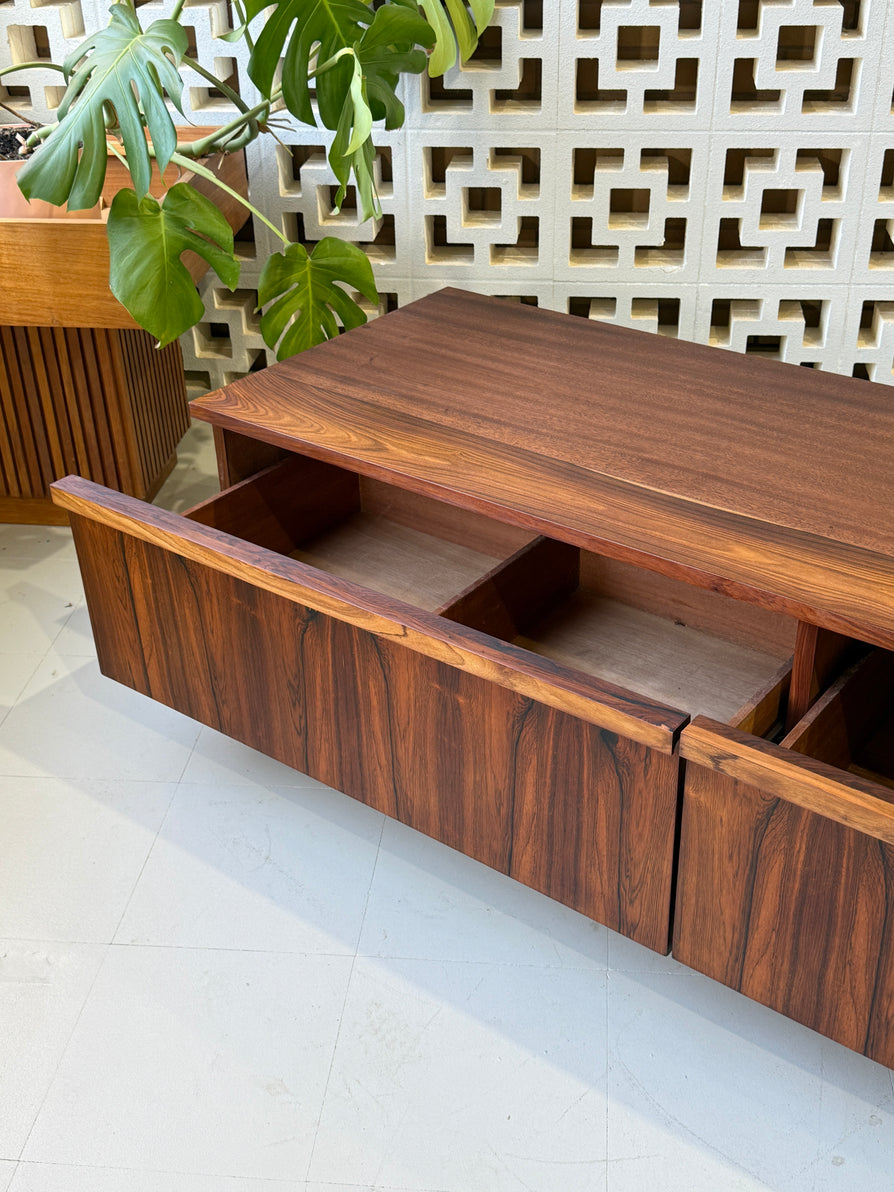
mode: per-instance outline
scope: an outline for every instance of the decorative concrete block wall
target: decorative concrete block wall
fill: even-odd
[[[335,217],[323,135],[283,118],[277,144],[268,138],[248,151],[253,200],[289,233],[309,244],[328,234],[359,242],[372,253],[384,312],[447,284],[890,384],[894,374],[894,3],[877,0],[504,0],[474,59],[442,80],[414,79],[407,88],[407,126],[377,138],[384,215],[361,225],[350,203]],[[183,343],[194,386],[213,387],[268,361],[254,315],[259,258],[275,248],[274,238],[261,225],[242,239],[243,281],[235,295],[211,280],[205,286],[207,318]],[[14,61],[63,55],[104,16],[96,0],[0,0],[0,54]],[[211,59],[251,98],[243,53],[215,38],[230,26],[227,2],[202,0],[187,7],[198,55]],[[58,75],[14,76],[0,98],[37,119],[49,119],[59,98]],[[191,115],[202,124],[226,120],[231,108],[197,76],[187,89]],[[147,3],[141,11],[163,16],[166,4]]]

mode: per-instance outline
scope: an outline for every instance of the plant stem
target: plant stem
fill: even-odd
[[[177,1],[169,19],[179,21],[185,4],[186,0],[177,0]]]
[[[233,7],[237,13],[242,29],[242,37],[250,53],[254,51],[254,42],[248,30],[248,18],[243,3],[239,0],[232,0]]]
[[[276,89],[270,97],[259,103],[253,108],[249,109],[240,101],[244,111],[231,121],[217,129],[204,138],[178,146],[178,152],[185,157],[200,157],[205,156],[219,148],[228,152],[241,147],[258,133],[258,119],[265,120],[272,106],[281,97],[281,89]],[[232,133],[237,132],[246,125],[250,135],[241,144],[237,143],[224,148]]]
[[[246,199],[215,176],[213,172],[199,162],[189,159],[178,152],[171,156],[171,162],[210,181],[239,202],[275,234],[287,247],[291,243],[288,239],[274,224]]]
[[[182,64],[195,71],[221,91],[245,114],[249,111],[248,106],[236,92],[199,62],[185,54],[181,60]]]
[[[12,66],[0,69],[0,77],[20,71],[26,70],[43,69],[55,70],[64,73],[62,66],[48,61],[42,61],[38,60],[19,64]]]

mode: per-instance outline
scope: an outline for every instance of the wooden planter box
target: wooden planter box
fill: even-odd
[[[0,162],[0,402],[0,521],[64,522],[67,518],[49,499],[49,484],[59,477],[75,472],[145,500],[153,497],[176,461],[176,446],[190,423],[179,344],[158,351],[108,288],[108,249],[105,231],[109,199],[127,180],[126,170],[115,160],[110,162],[102,201],[95,210],[68,214],[40,201],[27,203],[14,182],[21,163]],[[242,154],[222,161],[221,179],[244,193],[247,185]],[[223,209],[234,229],[242,224],[245,210],[233,199]],[[208,267],[196,256],[187,263],[195,281]],[[217,189],[198,177],[198,189]],[[207,129],[191,129],[190,135],[201,136]],[[170,169],[167,181],[175,179],[177,171]]]

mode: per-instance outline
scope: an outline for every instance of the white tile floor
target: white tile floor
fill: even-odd
[[[0,1192],[717,1192],[755,1190],[889,1192],[894,1186],[894,1089],[890,1072],[305,778],[104,679],[97,671],[69,533],[63,528],[0,527]],[[199,431],[186,446],[164,502],[181,506],[201,497],[210,471],[206,437]]]

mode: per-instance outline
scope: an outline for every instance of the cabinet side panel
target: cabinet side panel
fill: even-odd
[[[847,1046],[894,1067],[894,847],[704,767],[689,764],[686,775],[674,933],[675,958]]]
[[[75,531],[99,655],[104,673],[350,795],[660,951],[667,945],[677,759],[624,739],[437,660],[95,522],[74,517]]]

